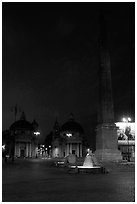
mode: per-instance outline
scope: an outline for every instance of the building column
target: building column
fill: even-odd
[[[31,154],[31,142],[30,145],[29,150],[30,148],[29,154],[30,152],[29,157],[33,156]]]
[[[77,157],[81,156],[79,154],[79,142],[77,145]]]
[[[81,157],[80,150],[80,142],[79,145],[79,157]]]
[[[16,144],[15,156],[19,157],[18,156],[18,143],[16,143]]]
[[[26,157],[28,157],[28,143],[26,143]]]
[[[18,157],[20,157],[20,143],[18,143],[18,149],[17,147],[18,151]]]
[[[80,142],[80,157],[82,157],[82,144]]]
[[[70,149],[69,151],[72,155],[72,143],[70,145]]]
[[[31,146],[31,156],[34,157],[35,155],[34,143],[32,141]]]
[[[28,143],[28,158],[30,154],[29,143],[28,141]]]
[[[15,157],[17,153],[16,154],[17,150],[17,146],[16,148],[17,143],[15,143],[15,147],[14,154]]]
[[[69,143],[67,143],[67,155],[69,155]]]
[[[27,155],[29,158],[29,142],[27,143],[28,155]]]

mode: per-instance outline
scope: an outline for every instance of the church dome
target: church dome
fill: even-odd
[[[31,123],[25,120],[19,120],[15,122],[10,126],[11,131],[12,130],[23,130],[21,129],[27,130],[31,130],[32,132],[33,128],[33,127]]]
[[[71,117],[68,122],[64,123],[61,128],[61,132],[62,130],[63,132],[66,131],[76,132],[80,133],[84,133],[84,131],[82,127],[79,123],[74,121],[74,118]]]
[[[10,130],[29,130],[33,131],[33,125],[29,122],[26,120],[26,117],[23,111],[20,119],[21,120],[16,121],[10,126]]]

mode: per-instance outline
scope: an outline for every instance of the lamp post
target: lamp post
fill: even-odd
[[[51,145],[49,145],[49,157],[51,157]]]
[[[37,155],[35,155],[37,159],[38,155],[38,137],[40,134],[41,133],[37,131],[35,132],[34,133],[36,141],[36,144],[37,146],[35,154]]]
[[[127,128],[128,126],[128,122],[131,122],[131,118],[129,117],[127,118],[123,118],[123,122],[127,123]],[[129,135],[127,135],[128,147],[128,162],[130,162],[129,148]]]

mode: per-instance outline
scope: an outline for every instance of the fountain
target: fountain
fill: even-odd
[[[68,167],[68,172],[71,173],[71,172],[74,173],[78,173],[82,172],[89,173],[106,173],[106,172],[105,168],[99,165],[94,154],[93,155],[92,151],[88,151],[88,152],[84,160],[83,165],[77,165],[78,161],[78,160],[74,154],[70,154],[66,157],[64,161],[60,161],[56,162],[56,166]]]
[[[71,169],[74,169],[78,171],[78,172],[82,171],[80,172],[93,172],[91,173],[97,172],[101,172],[102,167],[100,166],[99,165],[96,159],[94,154],[93,154],[91,150],[90,152],[88,152],[85,158],[82,166],[74,165],[70,166]]]
[[[89,167],[89,168],[93,167],[93,163],[91,155],[88,153],[85,158],[83,165],[85,167]]]

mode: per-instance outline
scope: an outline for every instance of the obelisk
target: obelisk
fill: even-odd
[[[111,70],[110,57],[107,44],[107,36],[106,25],[105,20],[103,15],[101,15],[100,18],[100,30],[99,51],[99,81],[99,89],[98,94],[99,92],[98,103],[98,124],[96,130],[96,149],[95,154],[98,161],[103,162],[114,161],[118,161],[122,159],[121,153],[118,149],[117,134],[117,128],[114,122],[114,117],[113,100],[112,95],[111,74]]]

